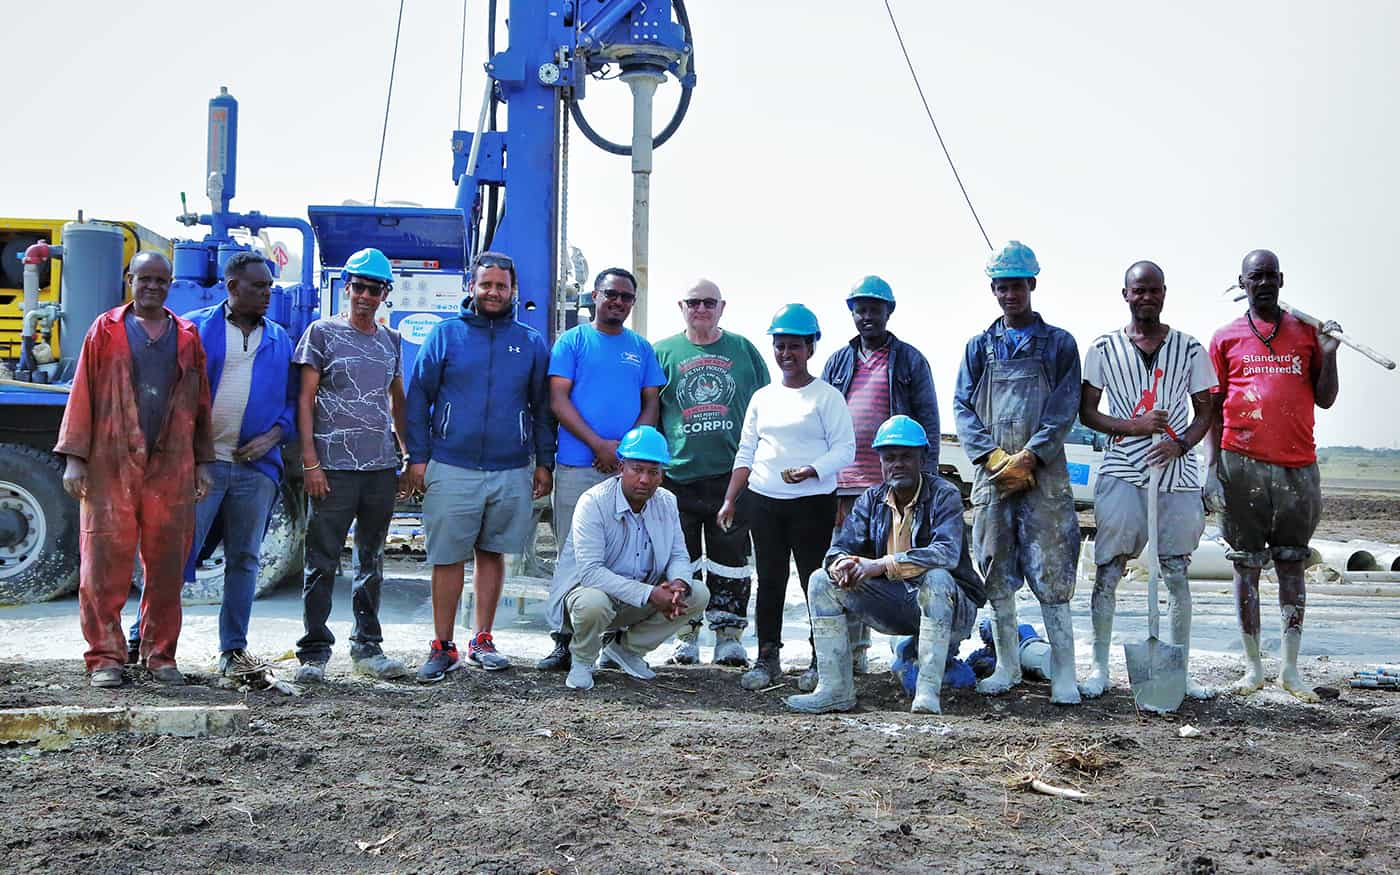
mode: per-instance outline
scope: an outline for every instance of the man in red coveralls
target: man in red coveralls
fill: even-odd
[[[1282,622],[1280,686],[1302,701],[1315,703],[1319,697],[1301,681],[1297,668],[1305,603],[1304,563],[1309,554],[1309,541],[1321,517],[1322,501],[1314,438],[1314,406],[1329,409],[1338,396],[1337,341],[1325,333],[1341,329],[1332,321],[1315,330],[1279,307],[1279,293],[1284,281],[1276,254],[1256,249],[1244,257],[1238,282],[1250,300],[1247,314],[1216,331],[1209,352],[1220,382],[1213,390],[1216,413],[1206,448],[1208,471],[1203,493],[1208,510],[1222,511],[1222,533],[1230,546],[1246,670],[1232,690],[1245,695],[1261,688],[1264,680],[1260,649],[1260,608],[1258,587],[1261,567],[1272,557],[1277,574]]]
[[[120,613],[130,591],[134,560],[139,546],[144,580],[141,608],[141,660],[160,683],[184,684],[174,659],[181,623],[180,595],[185,561],[192,543],[195,504],[211,485],[205,465],[214,461],[210,422],[210,396],[203,350],[195,326],[163,307],[173,277],[170,261],[158,252],[138,252],[125,275],[133,300],[100,316],[85,335],[55,452],[65,455],[64,489],[80,502],[80,624],[89,647],[84,657],[93,687],[119,687],[127,654]]]

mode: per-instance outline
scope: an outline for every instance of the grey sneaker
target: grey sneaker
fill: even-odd
[[[114,666],[92,670],[89,680],[90,686],[97,688],[117,688],[123,686],[123,671],[121,667]]]
[[[798,689],[804,693],[808,693],[814,691],[818,684],[819,680],[815,657],[814,655],[811,665],[806,669],[800,673],[797,682]]]
[[[672,653],[668,661],[670,664],[683,665],[692,665],[700,662],[700,656],[698,643],[699,625],[693,625],[677,634]]]
[[[604,647],[599,657],[607,657],[623,671],[632,677],[643,680],[649,680],[655,678],[655,672],[650,668],[642,657],[629,650],[618,641],[615,640]]]
[[[324,681],[327,661],[311,661],[302,664],[297,670],[294,677],[295,682],[299,684],[319,684]]]
[[[163,685],[172,686],[176,686],[185,685],[186,681],[185,677],[174,664],[153,669],[149,669],[151,675],[155,680]]]
[[[503,670],[509,668],[511,664],[509,658],[499,653],[495,647],[491,633],[487,632],[480,632],[469,641],[467,651],[467,660],[472,664],[480,668],[490,671]]]
[[[780,680],[782,675],[778,646],[773,645],[760,645],[759,655],[753,667],[741,676],[740,684],[743,689],[754,691],[764,689],[771,686]]]
[[[356,659],[352,658],[354,673],[382,680],[389,680],[407,677],[411,673],[403,663],[380,652]]]
[[[580,662],[573,662],[566,679],[565,683],[568,688],[578,690],[587,690],[592,689],[594,685],[593,672],[592,668]]]

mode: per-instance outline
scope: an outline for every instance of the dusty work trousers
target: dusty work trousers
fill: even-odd
[[[749,563],[750,545],[749,528],[737,519],[730,531],[723,530],[716,521],[730,478],[729,473],[687,482],[676,482],[666,477],[663,485],[676,496],[683,534],[692,564],[692,578],[704,581],[710,594],[705,616],[712,630],[746,627],[752,575]]]
[[[80,574],[79,597],[80,626],[89,647],[83,656],[88,670],[122,666],[126,660],[126,643],[120,613],[130,593],[135,560],[139,551],[144,582],[140,605],[141,660],[152,669],[174,664],[182,617],[180,599],[184,567],[194,535],[194,499],[188,478],[155,476],[136,481],[132,494],[112,497],[105,503],[113,512],[89,520],[86,513],[80,536]],[[111,488],[121,489],[120,482],[109,482]]]
[[[947,660],[955,658],[962,642],[971,635],[978,607],[962,590],[947,570],[931,568],[916,585],[883,577],[869,579],[848,590],[836,586],[824,569],[814,572],[809,583],[809,609],[812,617],[853,616],[884,634],[894,636],[915,636],[919,634],[922,618],[926,616],[950,630]]]
[[[309,500],[310,510],[307,521],[303,599],[305,635],[297,642],[297,656],[302,663],[328,661],[335,639],[327,624],[332,606],[332,593],[341,552],[352,522],[355,528],[353,558],[352,601],[354,624],[351,639],[351,657],[356,660],[381,653],[383,637],[378,615],[383,577],[383,551],[396,500],[398,476],[394,468],[374,471],[325,471],[331,492],[322,498]]]
[[[614,599],[602,590],[577,586],[562,599],[568,627],[573,632],[570,647],[572,659],[578,664],[593,665],[602,646],[603,632],[620,631],[617,639],[620,644],[639,656],[644,656],[680,630],[702,617],[709,599],[709,593],[703,582],[693,581],[691,585],[687,612],[670,621],[648,603],[638,607]]]

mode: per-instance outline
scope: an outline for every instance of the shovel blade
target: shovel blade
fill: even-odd
[[[1131,689],[1138,709],[1160,713],[1176,712],[1185,698],[1187,681],[1184,647],[1170,644],[1150,636],[1145,642],[1125,643],[1124,648]]]

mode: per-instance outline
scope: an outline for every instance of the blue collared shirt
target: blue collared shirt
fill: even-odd
[[[617,574],[626,578],[643,581],[649,579],[654,568],[653,548],[644,517],[631,509],[623,491],[616,489],[615,513],[626,529],[626,540],[619,559],[612,569]]]

